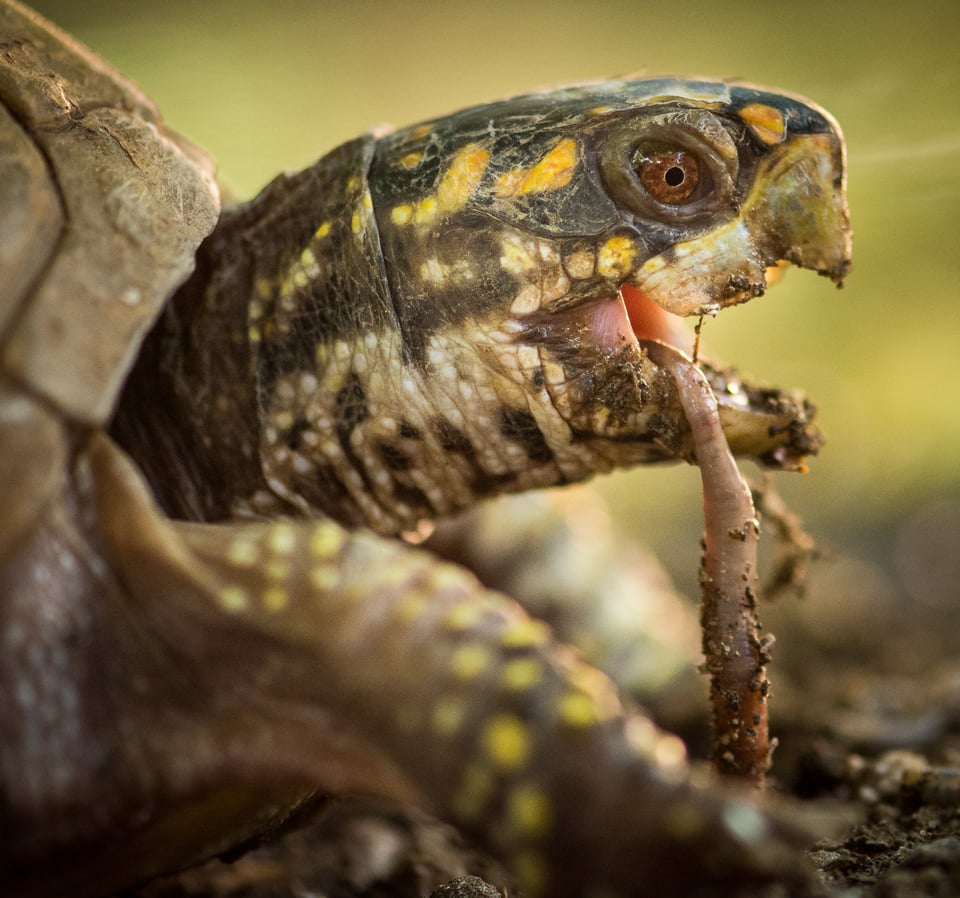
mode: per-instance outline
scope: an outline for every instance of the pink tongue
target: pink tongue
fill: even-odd
[[[669,319],[669,313],[658,306],[636,287],[625,283],[621,288],[621,295],[626,307],[630,325],[635,335],[638,340],[658,340],[671,343],[672,323]]]

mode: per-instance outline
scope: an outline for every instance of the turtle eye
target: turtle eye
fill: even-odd
[[[702,180],[700,159],[693,153],[684,149],[654,149],[639,147],[633,151],[632,165],[642,186],[653,199],[662,204],[678,206],[685,205],[701,195],[699,189]]]

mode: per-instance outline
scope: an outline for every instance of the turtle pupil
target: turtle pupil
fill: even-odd
[[[674,166],[667,171],[664,176],[664,179],[670,187],[678,187],[683,183],[685,176],[684,172],[680,167]]]

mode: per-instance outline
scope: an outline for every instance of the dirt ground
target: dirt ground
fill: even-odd
[[[770,787],[796,800],[822,837],[810,847],[809,858],[819,873],[821,891],[805,892],[802,898],[945,898],[960,895],[960,642],[957,624],[960,565],[951,547],[960,533],[960,501],[926,503],[894,527],[871,533],[814,565],[806,599],[784,596],[763,608],[764,623],[778,638],[773,666],[772,728],[779,740]],[[486,879],[464,879],[434,891],[435,898],[492,898],[498,893],[514,895],[504,874],[491,862],[464,846],[454,831],[414,813],[351,802],[332,804],[320,818],[281,842],[152,885],[137,893],[138,898],[404,898],[428,894],[446,880],[476,872]],[[707,753],[706,705],[687,675],[679,675],[660,694],[643,696],[655,715],[686,740],[693,756]],[[785,887],[773,886],[761,898],[795,898]]]

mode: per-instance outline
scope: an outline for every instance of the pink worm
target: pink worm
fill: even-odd
[[[702,479],[705,526],[705,538],[700,580],[702,591],[701,620],[705,669],[709,675],[713,725],[712,762],[721,772],[746,778],[760,785],[769,766],[772,747],[768,732],[767,701],[769,686],[763,666],[768,661],[767,642],[759,637],[760,626],[756,612],[759,524],[749,488],[742,477],[722,431],[716,397],[702,372],[681,352],[663,343],[643,342],[651,359],[673,376],[689,426]]]

